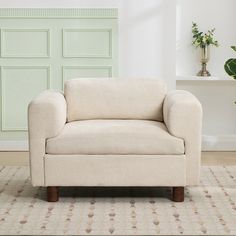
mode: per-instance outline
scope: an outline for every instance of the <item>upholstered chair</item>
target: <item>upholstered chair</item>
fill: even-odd
[[[180,202],[184,200],[184,186],[197,185],[199,181],[200,169],[201,139],[202,107],[198,100],[190,92],[174,90],[167,93],[166,85],[162,80],[145,79],[86,78],[66,80],[63,93],[49,90],[42,93],[29,104],[28,113],[30,162],[32,186],[47,186],[47,201],[58,201],[59,187],[65,186],[168,186],[172,188],[173,201]]]

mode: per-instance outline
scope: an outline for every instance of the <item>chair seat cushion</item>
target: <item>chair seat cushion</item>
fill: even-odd
[[[176,154],[184,154],[184,141],[181,139],[173,136],[169,134],[164,123],[160,122],[144,120],[86,120],[82,121],[75,121],[66,124],[61,132],[58,136],[48,139],[46,145],[46,153],[51,154],[88,154],[93,155],[106,154],[128,154],[126,155],[135,154]]]

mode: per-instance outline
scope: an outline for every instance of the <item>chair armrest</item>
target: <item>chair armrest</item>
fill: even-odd
[[[172,135],[183,139],[185,143],[185,152],[187,164],[187,170],[186,174],[187,178],[186,181],[188,185],[194,185],[198,184],[200,175],[201,153],[201,141],[202,119],[202,107],[200,103],[196,97],[189,92],[181,90],[176,90],[168,93],[164,101],[163,109],[164,121],[166,125],[168,130]]]
[[[46,139],[58,135],[61,130],[64,126],[66,122],[66,118],[67,114],[66,109],[66,102],[63,94],[55,91],[48,90],[41,93],[41,94],[31,101],[28,107],[28,122],[29,144],[30,159],[31,171],[31,178],[33,186],[44,186],[44,160]]]

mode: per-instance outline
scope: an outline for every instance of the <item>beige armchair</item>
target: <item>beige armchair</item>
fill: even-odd
[[[200,103],[190,92],[176,90],[168,93],[164,81],[149,79],[108,79],[104,78],[94,79],[81,78],[66,81],[64,93],[49,90],[42,93],[29,104],[28,115],[31,179],[33,186],[47,186],[47,201],[58,201],[59,186],[168,186],[173,187],[173,201],[184,201],[184,186],[198,184],[200,168],[202,110]]]

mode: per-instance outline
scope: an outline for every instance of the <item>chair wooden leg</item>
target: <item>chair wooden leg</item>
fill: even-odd
[[[48,186],[47,189],[47,201],[50,202],[57,202],[59,198],[59,188],[54,186]]]
[[[173,187],[172,194],[172,200],[175,202],[183,202],[184,200],[184,187]]]

